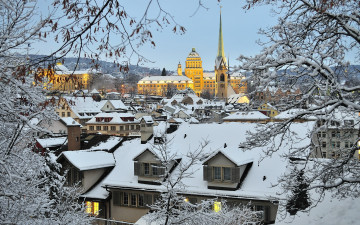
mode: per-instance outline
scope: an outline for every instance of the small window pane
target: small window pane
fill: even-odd
[[[214,167],[214,179],[219,180],[221,180],[221,167]]]

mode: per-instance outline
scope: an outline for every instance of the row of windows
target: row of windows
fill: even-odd
[[[222,182],[232,182],[234,183],[239,181],[240,177],[240,168],[238,167],[227,167],[209,166],[204,166],[203,171],[203,177],[205,181],[211,182],[215,181]]]
[[[353,130],[349,130],[343,131],[342,132],[339,130],[333,130],[332,132],[331,130],[330,137],[335,138],[350,138],[354,136],[354,132]],[[320,138],[325,138],[327,137],[327,133],[326,131],[322,131],[317,133],[319,139]]]
[[[339,141],[331,141],[330,144],[331,147],[334,148],[340,148],[341,144],[341,142]],[[344,147],[347,148],[348,148],[352,147],[353,143],[349,141],[345,141],[344,143]],[[325,148],[327,147],[327,143],[326,142],[322,142],[321,145],[324,149]]]
[[[108,131],[110,127],[111,132],[112,131],[117,131],[116,126],[94,126],[89,126],[89,130],[92,131],[96,130],[98,131],[102,130],[104,131]],[[140,125],[126,125],[124,126],[118,126],[120,131],[121,131],[136,130],[134,129],[138,130],[140,129]]]
[[[165,174],[165,169],[160,163],[156,163],[138,162],[134,162],[134,175],[139,176],[157,177],[161,176]]]
[[[113,194],[113,204],[116,206],[122,206],[141,207],[145,207],[152,204],[160,197],[160,195],[154,194],[144,194],[140,193],[126,192],[114,191]]]

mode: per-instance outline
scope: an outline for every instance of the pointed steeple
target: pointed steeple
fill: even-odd
[[[222,28],[221,11],[221,7],[220,10],[220,20],[219,33],[218,50],[216,60],[216,68],[219,68],[220,65],[224,65],[226,68],[226,59],[224,51],[224,46],[223,39]]]

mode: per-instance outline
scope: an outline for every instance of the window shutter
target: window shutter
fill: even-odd
[[[150,194],[144,194],[144,206],[152,205],[152,195]]]
[[[135,176],[139,176],[140,174],[140,163],[136,161],[134,163],[134,174]]]
[[[203,180],[207,181],[207,176],[208,178],[207,174],[208,170],[207,171],[208,166],[206,165],[204,165],[203,168]]]
[[[204,165],[203,168],[203,178],[204,180],[209,182],[213,181],[212,171],[213,167],[206,165]]]
[[[234,167],[232,168],[231,169],[231,181],[234,183],[239,183],[240,179],[240,167]]]
[[[270,206],[265,206],[264,209],[264,222],[266,223],[270,221]]]
[[[119,206],[121,203],[121,195],[122,193],[118,191],[113,191],[113,205],[115,205]]]

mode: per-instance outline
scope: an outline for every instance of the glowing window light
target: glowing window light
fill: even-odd
[[[88,201],[86,201],[86,213],[91,214],[92,212],[92,202]]]
[[[217,212],[221,211],[221,202],[219,202],[215,201],[214,204],[214,212]]]
[[[99,215],[99,202],[93,202],[93,211],[94,209],[93,213],[96,217],[97,216]]]

